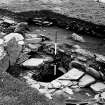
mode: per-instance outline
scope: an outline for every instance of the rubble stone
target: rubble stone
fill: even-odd
[[[105,98],[105,92],[103,92],[102,94],[101,92],[101,96],[104,100]]]
[[[9,18],[5,17],[1,18],[5,21],[3,22],[6,22],[10,24],[14,24],[17,23],[13,20]]]
[[[79,81],[79,85],[80,87],[84,87],[96,81],[95,80],[92,76],[86,74],[86,75],[83,76]]]
[[[73,94],[72,88],[71,90],[69,87],[67,87],[63,89],[63,91],[69,94]]]
[[[23,64],[23,66],[37,66],[43,63],[44,59],[39,59],[41,58],[37,59],[39,58],[33,58],[26,60]]]
[[[72,85],[72,82],[69,80],[59,80],[63,87],[70,86]]]
[[[77,35],[79,34],[73,33],[72,35],[72,39],[76,41],[82,42],[86,42],[85,41],[82,36]]]
[[[100,79],[101,77],[100,73],[93,68],[92,67],[88,67],[86,70],[87,74],[88,73],[97,79]]]
[[[17,33],[11,33],[7,35],[4,37],[4,39],[5,43],[9,42],[11,39],[15,38],[17,40],[15,41],[20,41],[24,40],[24,38],[21,34]]]
[[[96,83],[91,85],[90,87],[95,91],[97,92],[101,91],[105,89],[105,84],[101,82],[96,82]]]
[[[70,65],[71,67],[70,68],[74,67],[75,68],[83,70],[85,70],[85,68],[86,68],[84,64],[76,60],[75,60],[71,62]]]
[[[2,39],[0,39],[0,45],[3,45],[4,44],[4,40]]]
[[[42,40],[42,38],[30,38],[25,40],[27,41],[25,42],[30,43],[34,43],[32,44],[40,43]]]
[[[55,80],[54,81],[53,80],[49,86],[49,88],[61,88],[62,86],[62,85],[59,81]]]
[[[25,44],[24,41],[18,41],[19,46],[20,45],[24,45]]]
[[[38,48],[42,45],[38,44],[28,44],[28,47],[33,50],[38,50]]]
[[[77,58],[79,61],[86,62],[88,60],[86,58],[82,56],[78,56]]]

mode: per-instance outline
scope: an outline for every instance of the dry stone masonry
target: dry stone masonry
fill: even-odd
[[[66,43],[64,43],[60,45],[58,45],[57,51],[57,55],[54,55],[54,46],[49,38],[44,35],[32,34],[28,34],[24,28],[24,27],[21,28],[22,30],[17,29],[20,28],[21,24],[25,24],[23,23],[18,23],[6,18],[5,20],[3,17],[3,21],[0,24],[4,25],[4,26],[9,24],[11,28],[13,26],[14,31],[9,33],[5,33],[0,40],[0,70],[2,70],[8,72],[12,75],[19,78],[24,79],[29,86],[37,89],[43,94],[50,99],[51,99],[55,98],[53,97],[58,95],[59,97],[61,94],[68,97],[66,97],[67,102],[71,103],[72,104],[74,102],[73,97],[77,97],[74,95],[79,93],[83,94],[83,92],[87,98],[88,96],[87,100],[79,100],[79,95],[78,98],[77,103],[75,101],[75,104],[82,104],[82,103],[87,104],[90,102],[94,103],[96,102],[100,102],[101,99],[105,101],[105,73],[104,69],[105,65],[105,56],[100,55],[96,53],[95,54],[82,48],[78,45],[70,45]],[[81,42],[85,42],[85,40],[77,34],[73,33],[71,37],[72,40],[75,40]],[[41,19],[35,19],[34,22],[47,25],[51,24],[51,22],[41,21]],[[56,65],[56,70],[57,75],[54,75],[54,65]],[[90,93],[86,90],[90,90],[91,92]],[[27,27],[28,23],[24,25]],[[90,96],[93,99],[91,100],[90,101]],[[51,80],[50,81],[47,79],[51,78]],[[67,46],[63,48],[62,46]]]

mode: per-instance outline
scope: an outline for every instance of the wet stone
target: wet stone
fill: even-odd
[[[83,76],[79,81],[79,85],[80,87],[84,87],[89,85],[94,82],[95,82],[95,79],[91,76],[86,74],[86,75]]]
[[[105,84],[101,82],[96,82],[96,83],[91,85],[90,87],[95,91],[97,92],[102,91],[105,89]]]
[[[85,73],[75,68],[72,68],[72,69],[68,71],[68,72],[59,78],[60,79],[64,79],[62,78],[72,80],[77,80]]]

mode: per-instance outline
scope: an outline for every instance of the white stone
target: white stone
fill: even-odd
[[[0,46],[0,57],[3,55],[4,51],[4,47],[2,46]]]
[[[78,45],[73,45],[73,48],[75,49],[79,49],[82,48]]]
[[[73,94],[72,88],[71,90],[69,87],[67,87],[63,89],[63,91],[71,95],[72,94]]]
[[[42,45],[38,44],[28,44],[29,48],[35,50],[35,49],[38,50],[38,48]]]
[[[98,83],[93,84],[90,86],[93,90],[99,92],[97,91],[101,91],[105,89],[105,84],[101,82],[96,82]]]
[[[72,82],[68,80],[59,80],[61,83],[63,87],[70,86],[72,85]]]
[[[79,78],[85,73],[75,68],[73,68],[70,70],[65,74],[64,75],[66,79],[75,80],[79,79]],[[62,76],[61,77],[62,79]]]
[[[31,84],[31,87],[34,88],[39,89],[40,87],[41,86],[37,83],[38,84]]]
[[[95,0],[93,1],[98,2],[105,3],[105,0]]]
[[[18,41],[19,46],[20,45],[24,45],[25,44],[24,41]]]
[[[79,85],[80,87],[84,87],[96,81],[95,80],[92,76],[86,74],[86,75],[83,76],[79,81]]]
[[[54,59],[52,57],[48,56],[44,58],[44,61],[53,61]]]
[[[4,37],[4,40],[6,43],[10,41],[11,39],[15,38],[17,40],[15,41],[20,41],[24,40],[24,38],[21,34],[17,33],[11,33],[7,35]]]
[[[42,38],[30,38],[25,40],[27,41],[25,42],[30,43],[34,43],[32,44],[40,43],[42,40]]]
[[[62,85],[59,81],[55,80],[51,82],[52,86],[52,88],[61,88],[62,86]]]
[[[29,38],[36,38],[40,36],[37,34],[27,34],[25,35]]]
[[[72,35],[72,39],[76,41],[82,42],[86,42],[85,41],[82,36],[77,35],[79,34],[73,33]]]
[[[43,63],[44,59],[38,58],[33,58],[26,60],[23,64],[23,66],[38,66]]]
[[[2,39],[0,39],[0,45],[3,45],[4,44],[4,40]]]
[[[1,18],[5,21],[3,22],[6,22],[10,24],[15,24],[16,22],[12,19],[5,17]]]
[[[101,96],[104,100],[105,98],[105,92],[103,92],[102,94],[101,92]]]

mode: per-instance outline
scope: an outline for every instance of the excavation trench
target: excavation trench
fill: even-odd
[[[8,72],[12,75],[16,77],[17,77],[22,73],[32,71],[32,78],[38,81],[47,82],[49,82],[57,78],[70,70],[70,64],[72,60],[71,55],[72,57],[71,51],[74,45],[77,45],[84,49],[91,51],[93,53],[98,53],[102,55],[105,55],[104,52],[105,52],[104,45],[104,37],[105,31],[104,33],[105,27],[105,26],[101,25],[97,25],[90,22],[88,22],[78,19],[65,16],[51,11],[46,10],[42,10],[40,11],[32,11],[16,13],[7,12],[7,15],[14,20],[18,22],[22,22],[24,21],[28,23],[30,32],[27,33],[29,34],[36,35],[40,35],[40,34],[44,35],[48,38],[53,42],[55,42],[55,34],[57,34],[57,42],[60,47],[57,48],[58,52],[55,56],[54,53],[54,44],[51,44],[51,46],[47,46],[50,44],[41,44],[39,48],[36,50],[28,54],[32,57],[28,57],[31,58],[37,58],[39,59],[47,56],[53,59],[52,61],[45,62],[37,67],[25,67],[20,64],[16,64],[12,66],[9,67],[7,71]],[[5,28],[1,28],[1,31],[8,33],[13,32],[13,28],[12,30],[7,27],[4,25]],[[74,32],[78,34],[78,35],[83,38],[79,40],[78,37],[76,40],[75,36],[72,36]],[[54,75],[54,68],[56,65],[56,75]],[[6,10],[2,10],[1,13],[4,15],[3,11],[7,11]],[[101,44],[101,49],[100,47]],[[63,72],[62,70],[63,68]]]

